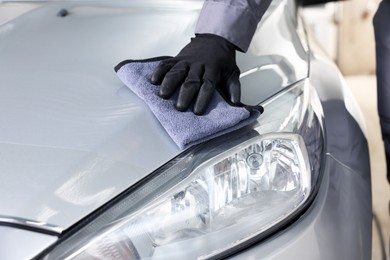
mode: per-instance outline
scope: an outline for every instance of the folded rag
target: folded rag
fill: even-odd
[[[182,149],[211,139],[243,127],[254,122],[263,111],[261,106],[250,107],[248,106],[233,106],[228,104],[218,92],[214,95],[210,104],[205,114],[200,116],[195,114],[190,110],[186,112],[180,112],[175,109],[175,105],[177,97],[177,93],[170,100],[165,100],[158,96],[159,91],[159,87],[150,83],[151,77],[155,69],[161,60],[168,57],[158,57],[156,58],[141,60],[126,60],[118,64],[115,68],[118,76],[124,84],[146,103],[161,124],[176,144]]]

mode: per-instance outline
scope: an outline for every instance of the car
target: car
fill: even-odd
[[[186,149],[179,149],[144,102],[121,82],[114,71],[116,65],[126,59],[139,59],[176,54],[190,40],[203,1],[97,1],[54,1],[20,2],[21,6],[29,4],[32,9],[0,25],[0,259],[215,259],[220,258],[243,259],[369,259],[371,255],[371,233],[372,217],[370,167],[367,140],[362,116],[337,67],[321,50],[306,30],[297,1],[274,0],[259,25],[247,53],[237,53],[237,62],[241,71],[242,103],[263,106],[264,112],[253,124]]]

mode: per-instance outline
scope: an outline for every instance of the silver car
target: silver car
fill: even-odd
[[[296,2],[291,0],[274,0],[258,27],[248,52],[237,57],[241,72],[242,102],[251,105],[261,104],[265,111],[254,124],[182,151],[177,147],[145,104],[118,79],[113,68],[123,60],[177,54],[193,34],[202,1],[145,1],[47,1],[31,2],[32,10],[0,26],[0,259],[198,259],[214,258],[253,259],[369,259],[371,255],[371,191],[368,147],[362,117],[336,66],[324,56],[307,34]]]

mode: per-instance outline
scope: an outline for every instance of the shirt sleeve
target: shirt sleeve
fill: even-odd
[[[204,4],[199,17],[195,32],[197,34],[202,34],[206,33],[218,35],[226,39],[235,45],[240,50],[246,52],[256,30],[257,25],[268,8],[272,0],[205,0]]]

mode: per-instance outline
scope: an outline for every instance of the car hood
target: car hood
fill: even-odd
[[[114,3],[101,1],[97,3],[89,2],[59,2],[47,4],[39,3],[36,9],[0,26],[0,177],[0,216],[32,220],[50,224],[63,230],[75,223],[174,157],[181,153],[144,103],[119,81],[113,69],[120,61],[127,59],[140,59],[165,55],[175,55],[189,40],[193,33],[202,3],[187,1],[133,1]],[[256,104],[308,74],[305,53],[287,19],[286,10],[287,1],[275,1],[274,6],[260,26],[247,55],[238,54],[238,63],[242,72],[243,102]],[[68,15],[63,17],[57,14],[63,9],[68,10]]]

